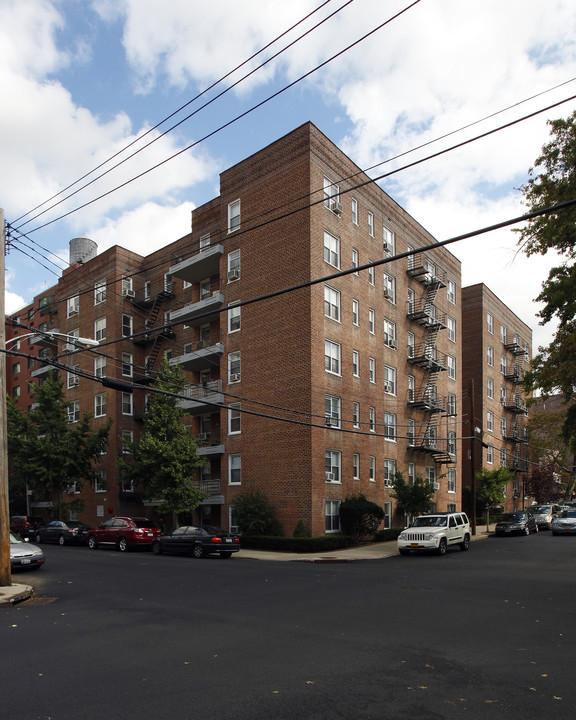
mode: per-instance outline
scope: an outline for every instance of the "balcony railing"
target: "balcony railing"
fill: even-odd
[[[409,346],[409,362],[427,370],[434,371],[442,371],[447,369],[447,355],[438,351],[435,346],[424,344],[413,346]]]
[[[507,411],[518,414],[527,414],[527,407],[523,397],[518,394],[514,394],[513,396],[504,398],[501,399],[501,403]]]
[[[442,329],[446,328],[446,313],[440,310],[432,303],[425,300],[415,302],[407,302],[407,315],[410,319],[427,328]]]

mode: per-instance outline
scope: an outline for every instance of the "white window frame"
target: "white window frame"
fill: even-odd
[[[493,315],[489,312],[487,312],[486,321],[487,319],[487,328],[489,333],[493,334],[493,328],[494,324]]]
[[[241,328],[241,306],[230,304],[228,311],[228,334],[239,332]]]
[[[376,383],[376,359],[370,356],[369,361],[369,381],[372,383]]]
[[[239,403],[232,403],[228,405],[228,434],[230,435],[241,434],[241,410],[240,412],[241,404]]]
[[[358,203],[357,199],[353,198],[351,200],[351,215],[353,224],[357,225],[359,224],[358,219]]]
[[[99,393],[94,396],[94,417],[106,417],[106,392],[103,393]]]
[[[489,432],[493,432],[494,428],[494,413],[490,410],[488,410],[487,413],[486,430]]]
[[[354,326],[359,326],[359,303],[357,299],[353,299],[352,304],[352,321]]]
[[[390,366],[384,365],[384,393],[391,395],[396,395],[396,369]]]
[[[352,418],[353,416],[353,427],[355,428],[359,428],[360,426],[360,406],[359,402],[355,401],[353,403]]]
[[[341,296],[340,291],[328,285],[324,285],[324,312],[325,316],[337,322],[340,322],[341,312],[340,313],[341,303]]]
[[[447,493],[456,493],[456,470],[453,468],[449,468],[447,471]]]
[[[241,379],[241,351],[235,351],[228,354],[228,384],[239,382]]]
[[[394,413],[384,412],[384,432],[385,440],[391,442],[396,442],[396,414]]]
[[[488,344],[487,349],[487,362],[488,366],[493,367],[494,365],[494,351],[492,346]]]
[[[127,416],[133,416],[133,394],[129,392],[122,392],[121,403],[122,411],[122,415]]]
[[[453,304],[456,304],[456,286],[454,281],[447,279],[447,301]]]
[[[73,317],[79,314],[79,297],[78,295],[67,299],[67,318]]]
[[[324,229],[324,261],[335,268],[340,269],[340,239],[328,231]]]
[[[374,433],[375,431],[376,433],[376,411],[374,407],[370,407],[369,410],[369,431]]]
[[[331,427],[340,428],[341,426],[341,398],[337,396],[326,394],[325,397],[325,413],[326,425]]]
[[[376,482],[376,457],[374,456],[370,456],[369,461],[369,481],[372,482]]]
[[[456,357],[449,355],[447,355],[447,374],[449,379],[456,380]]]
[[[447,319],[447,336],[450,341],[456,342],[456,320],[448,316]]]
[[[395,232],[385,225],[383,227],[383,243],[389,248],[384,250],[384,254],[392,256],[395,255]]]
[[[393,485],[393,481],[396,471],[396,460],[387,458],[384,458],[384,486],[390,489]]]
[[[328,534],[340,532],[340,518],[339,514],[340,500],[325,500],[325,507],[324,511],[325,515],[325,532]]]
[[[383,276],[385,299],[386,299],[393,304],[396,304],[396,288],[395,277],[384,273]]]
[[[228,232],[229,234],[238,230],[241,226],[241,199],[237,199],[228,204]]]
[[[375,310],[371,308],[369,308],[369,332],[370,334],[375,335]]]
[[[341,484],[341,452],[336,450],[326,449],[325,452],[325,482],[332,484]]]
[[[242,484],[242,473],[241,454],[230,454],[228,461],[228,482],[229,486],[238,486]]]
[[[494,397],[494,382],[492,378],[487,378],[487,391],[486,389],[488,399],[493,399]]]
[[[369,235],[374,238],[374,215],[373,213],[369,211],[368,214],[368,227]]]
[[[100,280],[95,283],[94,288],[94,305],[100,304],[106,301],[106,280]]]
[[[340,344],[325,338],[325,371],[331,374],[337,375],[341,375],[341,348]]]
[[[355,480],[359,480],[360,478],[360,454],[358,453],[354,453],[353,456],[353,479]]]
[[[96,356],[94,359],[94,375],[99,378],[106,378],[106,356]]]
[[[360,376],[359,371],[359,352],[353,349],[352,358],[353,375],[354,377],[358,377]]]

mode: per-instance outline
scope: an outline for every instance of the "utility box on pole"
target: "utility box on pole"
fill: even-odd
[[[8,469],[7,444],[7,417],[6,394],[5,315],[5,258],[6,246],[4,212],[0,208],[0,587],[11,586],[9,514]]]

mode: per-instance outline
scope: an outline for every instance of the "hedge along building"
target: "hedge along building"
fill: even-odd
[[[83,335],[106,317],[106,338],[126,338],[107,346],[106,376],[152,382],[164,354],[182,369],[188,381],[182,405],[206,463],[198,480],[207,497],[194,519],[234,529],[233,499],[246,490],[260,489],[273,504],[285,533],[291,534],[301,518],[313,535],[339,531],[338,506],[346,497],[361,493],[386,509],[386,526],[403,524],[390,493],[395,470],[411,479],[420,476],[434,484],[437,511],[461,508],[461,263],[448,251],[439,247],[395,260],[395,255],[424,248],[435,240],[310,122],[220,174],[220,196],[193,211],[191,233],[146,258],[116,247],[68,271],[54,290],[53,301],[66,332],[78,325]],[[66,390],[71,400],[92,413],[104,394],[105,414],[114,419],[113,442],[103,463],[105,487],[87,489],[86,523],[116,513],[146,513],[138,488],[122,488],[114,458],[122,452],[122,436],[138,436],[149,390],[137,390],[129,401],[121,392],[84,380]],[[78,296],[78,316],[67,317],[70,297]],[[81,362],[95,369],[97,360],[83,354]],[[95,300],[104,283],[113,288]],[[124,374],[131,362],[133,378]]]

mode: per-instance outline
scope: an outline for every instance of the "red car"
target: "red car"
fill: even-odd
[[[90,549],[95,549],[100,545],[114,545],[119,550],[124,552],[131,548],[142,547],[150,548],[154,539],[162,535],[162,531],[153,522],[146,518],[115,517],[105,522],[96,529],[89,529],[86,534],[86,543]]]

